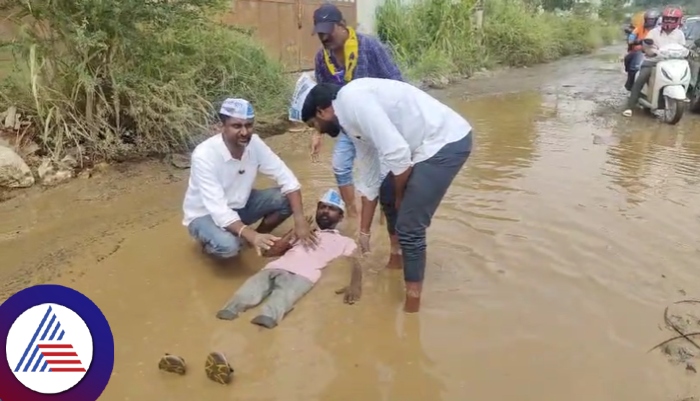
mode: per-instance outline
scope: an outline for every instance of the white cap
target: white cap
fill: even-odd
[[[345,204],[340,195],[335,189],[329,189],[319,200],[319,202],[332,206],[338,207],[341,211],[345,212]]]
[[[230,117],[242,119],[253,119],[255,115],[253,107],[251,103],[244,99],[236,98],[227,98],[223,103],[220,109],[219,113]]]
[[[301,113],[305,100],[312,88],[316,86],[316,84],[311,73],[306,72],[301,74],[300,78],[297,81],[291,104],[289,110],[289,121],[301,122]]]

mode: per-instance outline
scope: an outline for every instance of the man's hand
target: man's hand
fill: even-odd
[[[282,256],[285,252],[291,248],[291,243],[295,241],[294,234],[294,230],[290,229],[284,234],[280,240],[276,241],[270,249],[260,252],[260,256],[267,257],[275,257]]]
[[[336,294],[343,294],[343,302],[347,304],[351,305],[359,301],[361,297],[362,291],[361,285],[352,284],[335,291]]]
[[[343,302],[351,305],[360,300],[362,292],[362,268],[360,262],[361,257],[356,250],[354,254],[350,259],[352,267],[351,270],[351,276],[349,285],[336,291],[336,294],[343,294]]]
[[[259,251],[266,251],[272,248],[275,244],[280,238],[275,236],[271,234],[267,234],[259,233],[255,232],[251,242],[256,249],[257,249],[259,254],[262,253]]]
[[[311,160],[315,163],[319,161],[319,154],[321,149],[322,141],[322,137],[319,133],[315,132],[312,133],[311,148]]]
[[[301,219],[295,220],[295,226],[294,230],[296,239],[300,241],[305,248],[315,249],[318,243],[318,239],[315,231],[311,229],[312,216],[305,219]]]

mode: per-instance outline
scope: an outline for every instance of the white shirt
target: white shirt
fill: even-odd
[[[652,39],[654,44],[653,45],[656,49],[660,49],[665,47],[670,44],[674,44],[685,45],[686,43],[685,35],[683,33],[681,29],[675,29],[668,33],[662,31],[661,27],[658,26],[649,31],[645,39]]]
[[[197,146],[191,156],[191,165],[189,181],[183,204],[184,217],[183,225],[188,226],[195,218],[210,215],[218,226],[224,228],[241,219],[234,210],[245,207],[251,192],[258,171],[274,179],[281,188],[282,193],[286,194],[300,189],[300,184],[292,172],[285,164],[263,141],[258,135],[253,134],[240,160],[233,158],[225,144],[221,133],[209,138]]]
[[[372,201],[377,198],[381,181],[382,172],[392,172],[396,175],[403,173],[411,166],[432,157],[445,145],[459,140],[470,134],[472,127],[462,116],[415,86],[399,81],[374,78],[361,78],[351,81],[342,88],[333,102],[334,111],[341,126],[355,144],[358,164],[359,179],[356,184],[359,192]]]

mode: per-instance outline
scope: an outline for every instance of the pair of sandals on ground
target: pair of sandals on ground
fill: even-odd
[[[234,371],[228,362],[224,354],[219,352],[211,352],[207,357],[204,368],[206,376],[211,380],[220,384],[228,384],[232,379]],[[165,354],[160,360],[158,366],[161,371],[183,375],[187,373],[187,367],[184,358],[175,355]]]

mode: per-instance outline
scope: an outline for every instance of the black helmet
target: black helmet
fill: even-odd
[[[650,9],[645,12],[644,17],[644,28],[649,29],[656,27],[656,26],[661,15],[661,14],[658,10],[654,9]]]

